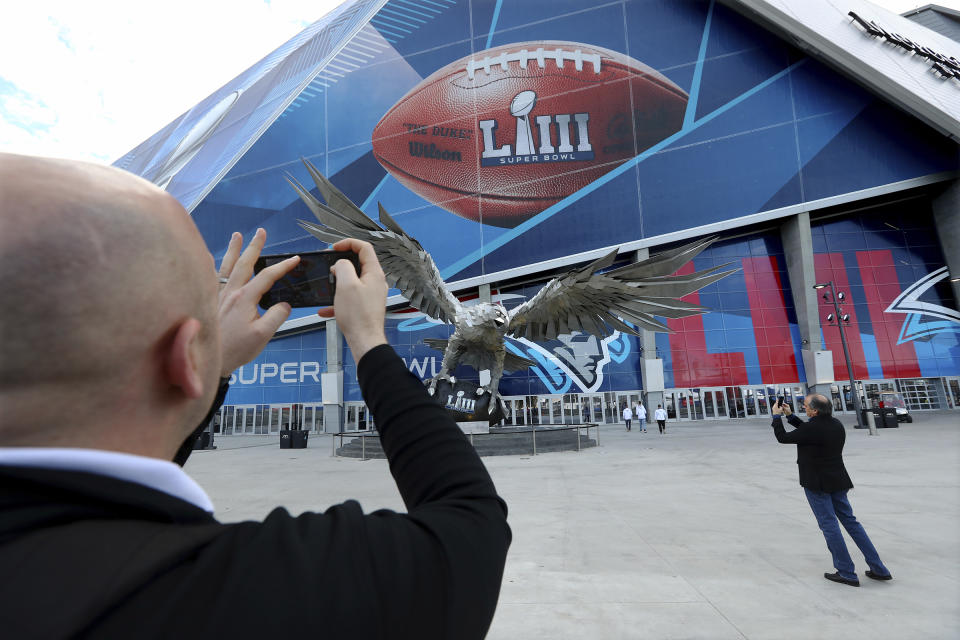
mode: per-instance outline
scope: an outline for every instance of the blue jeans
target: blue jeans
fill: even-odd
[[[639,426],[641,430],[645,430],[646,428],[646,419],[644,418],[638,418],[639,424]]]
[[[832,555],[834,567],[843,578],[854,580],[858,579],[854,566],[841,532],[839,524],[842,523],[845,529],[864,555],[867,564],[874,573],[884,576],[890,573],[884,565],[863,527],[856,519],[847,497],[847,490],[830,493],[805,489],[806,496]]]

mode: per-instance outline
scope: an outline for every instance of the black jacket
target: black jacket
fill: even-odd
[[[801,486],[816,491],[832,492],[853,489],[853,484],[845,468],[842,457],[842,452],[845,441],[845,431],[843,425],[836,419],[831,416],[815,416],[805,423],[793,413],[786,420],[797,429],[787,433],[779,416],[774,416],[772,424],[777,439],[780,443],[797,444],[797,461]]]
[[[481,638],[494,614],[511,534],[506,521],[506,509],[482,463],[462,433],[387,345],[371,350],[359,363],[358,375],[363,393],[377,421],[381,440],[408,514],[382,510],[365,515],[355,500],[295,517],[278,507],[261,522],[221,524],[208,513],[184,501],[145,486],[88,473],[0,466],[0,635],[9,638],[284,638]]]

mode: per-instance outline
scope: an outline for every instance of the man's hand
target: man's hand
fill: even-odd
[[[289,315],[291,307],[286,303],[279,303],[272,306],[261,316],[257,308],[260,299],[278,280],[294,268],[299,262],[299,256],[294,256],[261,271],[252,280],[253,268],[265,243],[266,233],[261,227],[241,255],[242,235],[235,232],[232,236],[219,270],[219,277],[228,279],[225,285],[221,285],[218,315],[221,335],[222,377],[229,377],[234,370],[254,359],[262,350]]]
[[[784,403],[782,406],[783,415],[785,416],[789,416],[793,413],[791,408],[789,404]]]
[[[775,401],[771,407],[771,413],[775,416],[779,416],[783,414],[785,409],[786,405],[778,405]]]
[[[333,249],[339,251],[352,251],[358,254],[362,273],[358,276],[352,263],[346,260],[338,260],[331,269],[336,278],[336,289],[333,307],[321,308],[317,313],[322,317],[335,318],[351,349],[355,362],[359,363],[364,354],[375,346],[387,343],[384,330],[385,305],[388,288],[384,274],[372,246],[367,242],[354,239],[344,239],[333,245]]]

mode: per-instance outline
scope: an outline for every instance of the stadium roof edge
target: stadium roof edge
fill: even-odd
[[[936,4],[929,4],[911,9],[899,14],[905,17],[910,16],[927,11],[932,11],[960,19],[960,10],[953,9]]]
[[[348,0],[319,19],[117,160],[112,165],[141,176],[159,185],[179,200],[188,211],[192,211],[311,81],[369,21],[390,0]],[[246,135],[238,136],[236,129],[239,122],[247,129]],[[203,171],[185,171],[202,163]],[[238,143],[225,142],[226,138],[243,140]],[[275,100],[276,108],[262,109]],[[189,179],[177,179],[188,173],[194,173]],[[196,155],[198,162],[190,166]],[[214,144],[222,135],[221,144]]]
[[[798,2],[787,0],[719,0],[725,5],[780,36],[813,57],[823,62],[955,141],[960,142],[960,79],[940,76],[929,60],[908,50],[887,37],[871,35],[849,14],[854,13],[867,22],[874,22],[885,31],[904,40],[909,40],[945,56],[960,60],[960,44],[904,17],[886,10],[865,0],[805,0]]]

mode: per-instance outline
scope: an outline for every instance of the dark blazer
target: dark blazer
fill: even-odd
[[[815,491],[834,492],[853,488],[853,483],[845,468],[842,457],[842,452],[845,441],[845,431],[843,425],[836,419],[831,416],[815,416],[805,423],[793,413],[786,420],[797,429],[787,433],[779,416],[774,416],[772,424],[776,438],[781,443],[797,445],[797,461],[801,486]]]
[[[182,500],[144,486],[89,473],[0,466],[0,636],[12,638],[309,638],[482,638],[494,614],[510,536],[505,507],[479,458],[460,430],[388,346],[370,351],[359,363],[358,375],[365,398],[376,418],[383,446],[408,514],[382,510],[365,515],[355,500],[295,517],[278,507],[261,522],[221,524],[210,514]]]

